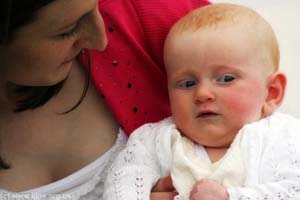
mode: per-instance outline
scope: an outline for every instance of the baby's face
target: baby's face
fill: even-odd
[[[178,129],[185,135],[196,142],[206,146],[217,147],[225,147],[229,146],[240,128],[247,123],[260,119],[262,116],[262,111],[267,95],[267,81],[268,77],[272,72],[272,63],[267,54],[258,43],[253,35],[249,34],[241,28],[236,27],[222,30],[211,30],[207,29],[195,32],[190,31],[171,36],[166,42],[165,51],[165,60],[168,77],[168,82],[169,94],[173,116]]]

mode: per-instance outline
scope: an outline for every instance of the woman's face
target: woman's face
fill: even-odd
[[[52,85],[61,81],[66,78],[72,66],[76,60],[76,57],[82,49],[93,49],[102,50],[106,47],[107,41],[103,21],[98,9],[98,0],[56,0],[39,10],[33,22],[19,29],[14,38],[10,43],[4,46],[0,46],[0,55],[1,65],[0,69],[2,81],[9,81],[17,84],[31,86],[45,86]]]

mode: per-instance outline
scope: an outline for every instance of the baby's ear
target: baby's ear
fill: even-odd
[[[269,115],[273,113],[281,104],[283,100],[285,93],[287,80],[286,76],[283,73],[277,72],[270,76],[269,78],[267,88],[267,94],[265,102],[263,108],[262,112],[264,117]]]

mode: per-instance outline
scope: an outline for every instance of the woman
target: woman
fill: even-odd
[[[165,90],[155,85],[151,89],[151,84],[139,86],[150,96],[162,93],[160,100],[162,104],[157,104],[162,113],[158,115],[146,114],[153,117],[145,117],[132,125],[121,120],[130,112],[125,110],[121,115],[116,110],[125,107],[112,100],[111,94],[119,92],[117,86],[113,92],[104,84],[94,71],[101,65],[106,73],[108,68],[118,66],[118,62],[113,61],[109,66],[101,61],[115,55],[115,51],[109,50],[100,55],[99,51],[103,51],[107,44],[105,29],[98,7],[98,0],[29,0],[25,1],[3,0],[0,4],[1,21],[0,34],[0,164],[0,180],[1,196],[6,195],[9,199],[15,197],[19,199],[33,198],[42,199],[56,198],[69,199],[99,199],[102,195],[102,186],[106,170],[111,161],[124,146],[126,139],[123,129],[129,134],[134,127],[146,122],[158,119],[168,114],[167,101],[163,94]],[[107,1],[99,2],[101,9],[108,21],[113,18],[122,30],[130,30],[127,25],[133,18],[123,18],[108,11],[126,8],[131,14],[125,16],[139,18],[136,12],[138,6],[144,5],[145,1]],[[148,58],[133,65],[144,64],[136,71],[143,71],[143,68],[152,67],[161,64],[154,58],[148,45],[151,41],[147,41],[145,35],[140,36],[143,32],[135,32],[129,40],[122,34],[115,38],[129,45],[134,41],[139,41],[130,47],[135,51],[129,53],[132,59],[136,52],[143,51],[142,57]],[[164,27],[166,33],[172,22],[193,8],[208,3],[204,1],[195,1],[187,2],[183,0],[178,4],[173,4],[172,0],[162,3],[158,1],[151,1],[153,5],[165,4],[168,8],[179,5],[184,9],[172,9],[165,11],[171,19]],[[173,192],[159,193],[171,188],[169,179],[163,179],[154,190],[159,192],[154,193],[152,199],[172,198]],[[146,105],[141,104],[138,108],[134,107],[130,111],[136,113]],[[92,70],[93,84],[89,84],[89,70]],[[113,73],[105,79],[119,79]],[[134,122],[134,117],[128,115],[126,120]],[[97,50],[89,53],[84,49],[92,49]],[[138,74],[147,78],[147,72]],[[114,32],[112,27],[108,27],[108,32]],[[83,68],[81,64],[85,64],[87,71]],[[160,24],[157,18],[154,24]],[[140,48],[139,43],[147,49]],[[152,8],[150,4],[145,9]],[[131,88],[129,82],[126,88]],[[8,191],[21,192],[17,194]],[[153,73],[150,78],[157,75]],[[164,79],[162,74],[159,79]],[[123,126],[121,130],[119,123]],[[156,70],[161,70],[158,66]],[[62,194],[57,196],[53,194]]]

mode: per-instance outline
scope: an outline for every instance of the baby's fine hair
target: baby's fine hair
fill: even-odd
[[[261,16],[253,10],[247,7],[239,5],[227,3],[216,3],[196,9],[192,11],[182,18],[175,24],[170,32],[172,34],[178,34],[182,33],[186,31],[196,31],[202,29],[216,29],[230,26],[239,25],[244,26],[246,30],[254,32],[257,37],[259,44],[264,45],[270,53],[272,58],[274,67],[274,71],[278,71],[279,65],[280,53],[276,36],[270,24]]]

